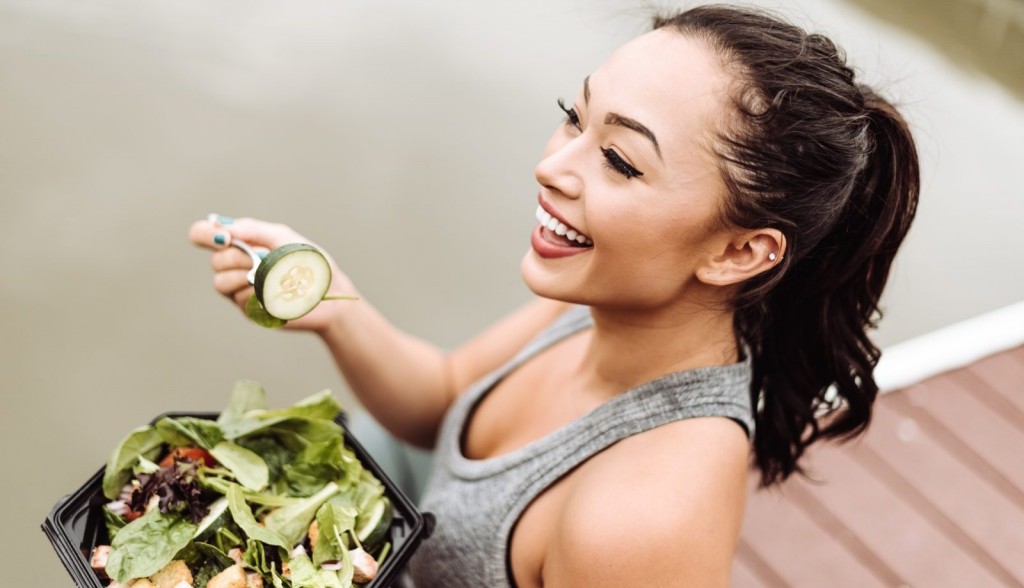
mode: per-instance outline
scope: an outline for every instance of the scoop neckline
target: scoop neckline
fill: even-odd
[[[463,440],[471,419],[485,398],[509,375],[521,367],[525,362],[554,345],[583,330],[592,327],[592,323],[580,320],[581,325],[574,325],[566,332],[538,345],[529,345],[510,361],[487,377],[486,382],[464,405],[455,423],[458,428],[449,445],[448,450],[452,472],[463,478],[471,479],[487,477],[542,454],[544,447],[576,437],[577,430],[585,427],[590,421],[629,402],[634,398],[667,381],[675,381],[673,387],[677,388],[714,379],[724,384],[746,378],[749,371],[749,353],[738,362],[697,367],[665,374],[618,393],[581,416],[566,423],[550,432],[508,452],[480,459],[467,458],[463,451]],[[550,329],[543,332],[539,339],[550,333]]]

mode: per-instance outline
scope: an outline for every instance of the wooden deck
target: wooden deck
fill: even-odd
[[[874,419],[865,436],[845,445],[826,444],[809,450],[808,468],[817,481],[794,477],[779,489],[751,493],[733,571],[732,585],[737,588],[769,586],[838,587],[906,586],[936,588],[1024,586],[1024,347],[1019,347],[880,397]]]

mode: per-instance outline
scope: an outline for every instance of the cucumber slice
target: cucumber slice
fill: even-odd
[[[390,529],[393,516],[392,506],[388,499],[382,497],[371,505],[369,509],[360,516],[356,526],[355,531],[357,537],[366,550],[372,550],[386,538]]]
[[[281,320],[292,320],[311,312],[324,297],[330,285],[332,276],[330,265],[322,253],[315,246],[294,242],[272,250],[263,260],[257,268],[254,283],[256,296],[268,314]]]
[[[204,539],[221,527],[230,519],[228,498],[222,497],[210,505],[209,512],[198,524],[197,529],[194,534],[194,539]]]

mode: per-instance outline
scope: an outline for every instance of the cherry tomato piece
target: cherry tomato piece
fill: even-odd
[[[174,459],[188,459],[195,462],[201,462],[205,465],[211,467],[216,466],[217,463],[211,454],[204,449],[196,447],[179,447],[174,449],[157,464],[162,468],[172,466]]]

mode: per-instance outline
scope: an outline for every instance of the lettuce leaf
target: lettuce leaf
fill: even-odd
[[[317,567],[328,561],[341,561],[344,567],[351,567],[351,563],[347,545],[343,537],[345,533],[354,533],[357,512],[354,508],[338,506],[329,501],[318,510],[316,517],[318,532],[318,538],[313,551],[313,562]]]
[[[230,510],[235,523],[239,525],[248,538],[257,540],[268,544],[275,545],[290,549],[298,540],[293,541],[268,526],[261,526],[256,520],[249,506],[245,500],[243,492],[240,486],[232,484],[227,494]]]
[[[110,456],[106,465],[102,486],[104,496],[112,500],[118,498],[122,489],[131,478],[133,468],[141,456],[151,460],[156,458],[163,444],[163,439],[153,426],[144,426],[134,430],[121,441]]]
[[[266,462],[257,454],[247,449],[229,441],[222,441],[210,450],[211,455],[222,465],[230,471],[242,486],[248,489],[258,491],[266,487],[269,481],[269,471]]]
[[[141,578],[150,576],[166,566],[192,539],[197,526],[180,515],[162,515],[158,509],[154,509],[120,529],[111,543],[111,549],[106,568],[107,574],[119,582],[124,583],[133,578]]]
[[[246,414],[255,411],[266,411],[268,407],[266,399],[266,392],[259,383],[247,380],[240,380],[235,383],[228,405],[218,418],[217,422],[223,429],[225,425],[229,426],[244,419]]]
[[[311,421],[319,421],[331,423],[341,411],[340,405],[328,389],[308,397],[287,408],[274,410],[250,410],[238,417],[237,413],[221,424],[226,439],[233,440],[262,431],[268,428],[292,419],[297,419]]]
[[[165,417],[156,422],[156,429],[163,440],[173,447],[197,446],[207,450],[211,449],[225,439],[220,427],[216,422],[206,419],[194,417]]]
[[[115,538],[120,529],[127,525],[127,521],[121,516],[105,507],[102,508],[105,526],[108,533],[108,540],[111,541]]]
[[[351,576],[346,580],[339,572],[318,569],[304,552],[291,558],[289,562],[292,586],[298,588],[352,588]]]
[[[308,498],[298,500],[292,504],[277,509],[270,513],[264,520],[265,528],[279,533],[288,543],[288,547],[296,544],[303,540],[314,517],[321,505],[339,491],[338,484],[331,482],[316,494]]]

